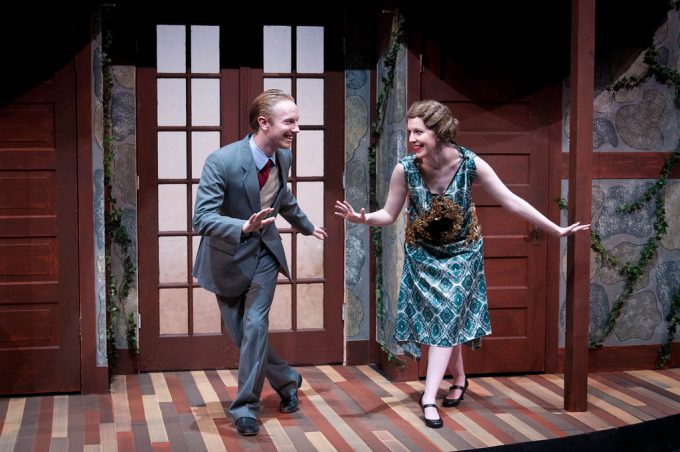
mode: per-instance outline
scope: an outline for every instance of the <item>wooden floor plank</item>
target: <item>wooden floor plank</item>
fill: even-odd
[[[148,433],[151,443],[163,443],[168,441],[168,437],[159,403],[154,394],[144,394],[142,397],[146,423],[148,428]]]
[[[39,418],[40,408],[40,397],[27,397],[21,417],[21,423],[13,450],[20,451],[29,450],[33,447],[37,429],[37,423]]]
[[[153,387],[156,398],[159,403],[168,402],[172,402],[172,397],[170,391],[168,387],[167,382],[163,373],[154,372],[154,373],[149,374]]]
[[[59,395],[54,397],[54,401],[53,406],[54,412],[52,424],[52,438],[66,438],[68,434],[68,396]]]
[[[46,397],[40,397],[40,406],[39,417],[37,421],[37,426],[33,446],[33,452],[48,452],[50,448],[52,429],[52,424],[54,409],[54,397],[44,396]]]

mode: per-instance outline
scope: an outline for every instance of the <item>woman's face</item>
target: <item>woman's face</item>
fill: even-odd
[[[407,127],[408,133],[408,141],[415,153],[417,158],[421,159],[433,153],[438,143],[437,137],[434,132],[426,126],[421,118],[418,117],[414,118],[409,118]]]

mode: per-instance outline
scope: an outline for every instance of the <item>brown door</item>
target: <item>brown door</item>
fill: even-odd
[[[75,101],[74,69],[71,63],[49,80],[0,105],[0,363],[0,394],[80,391],[78,265],[73,252],[77,247]]]
[[[244,137],[248,130],[246,107],[263,88],[279,87],[292,93],[301,108],[301,131],[294,145],[294,161],[289,180],[291,189],[314,224],[326,227],[330,237],[341,237],[341,225],[326,206],[341,195],[343,147],[343,67],[331,56],[338,51],[341,34],[326,22],[301,19],[269,21],[260,17],[258,23],[221,25],[200,20],[193,23],[154,22],[143,50],[149,64],[138,72],[139,171],[140,255],[141,366],[143,370],[237,367],[239,353],[223,331],[215,296],[201,288],[191,276],[194,256],[200,240],[191,230],[194,199],[204,160],[210,151]],[[277,222],[286,251],[293,283],[280,277],[270,318],[270,342],[283,357],[294,365],[342,362],[343,240],[320,241],[298,234],[280,217]]]
[[[457,142],[467,147],[489,163],[510,189],[545,214],[548,208],[549,123],[544,113],[546,106],[559,100],[545,93],[554,91],[535,84],[530,85],[495,72],[494,65],[485,66],[481,74],[469,68],[480,60],[473,57],[465,60],[465,66],[461,65],[460,54],[446,42],[424,37],[422,41],[423,67],[420,77],[420,99],[438,99],[448,105],[461,124]],[[543,370],[545,357],[546,279],[546,237],[544,232],[536,233],[532,225],[506,211],[478,187],[473,189],[473,198],[482,227],[492,335],[483,339],[483,348],[473,352],[464,346],[464,360],[467,373],[530,372]],[[424,375],[427,367],[421,365],[420,372]],[[482,59],[485,49],[477,49]],[[475,51],[467,49],[468,55]]]

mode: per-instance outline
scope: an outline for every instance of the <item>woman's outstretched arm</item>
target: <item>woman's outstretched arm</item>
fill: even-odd
[[[347,201],[336,201],[335,206],[335,215],[343,218],[350,222],[357,223],[367,224],[371,226],[383,226],[391,224],[396,220],[402,208],[406,198],[407,190],[404,173],[404,169],[401,164],[397,164],[392,174],[387,199],[383,208],[374,212],[366,213],[363,207],[357,213]]]
[[[475,161],[478,179],[482,187],[497,201],[507,210],[523,218],[542,229],[556,236],[565,236],[580,231],[590,229],[590,224],[582,225],[578,222],[566,227],[561,227],[550,220],[533,207],[526,201],[515,194],[503,183],[489,164],[479,157],[475,157]]]

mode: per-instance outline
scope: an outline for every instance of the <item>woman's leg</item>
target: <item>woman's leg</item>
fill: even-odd
[[[428,365],[424,393],[422,399],[422,404],[430,404],[435,403],[436,395],[447,368],[452,351],[452,347],[445,347],[429,346],[428,357]],[[439,417],[436,408],[429,407],[425,409],[425,419],[438,419]]]
[[[449,367],[450,372],[453,378],[452,384],[463,387],[465,385],[466,377],[464,369],[462,353],[462,347],[460,344],[453,347],[450,360]],[[456,388],[448,394],[447,398],[452,399],[458,399],[462,394],[462,390]]]

